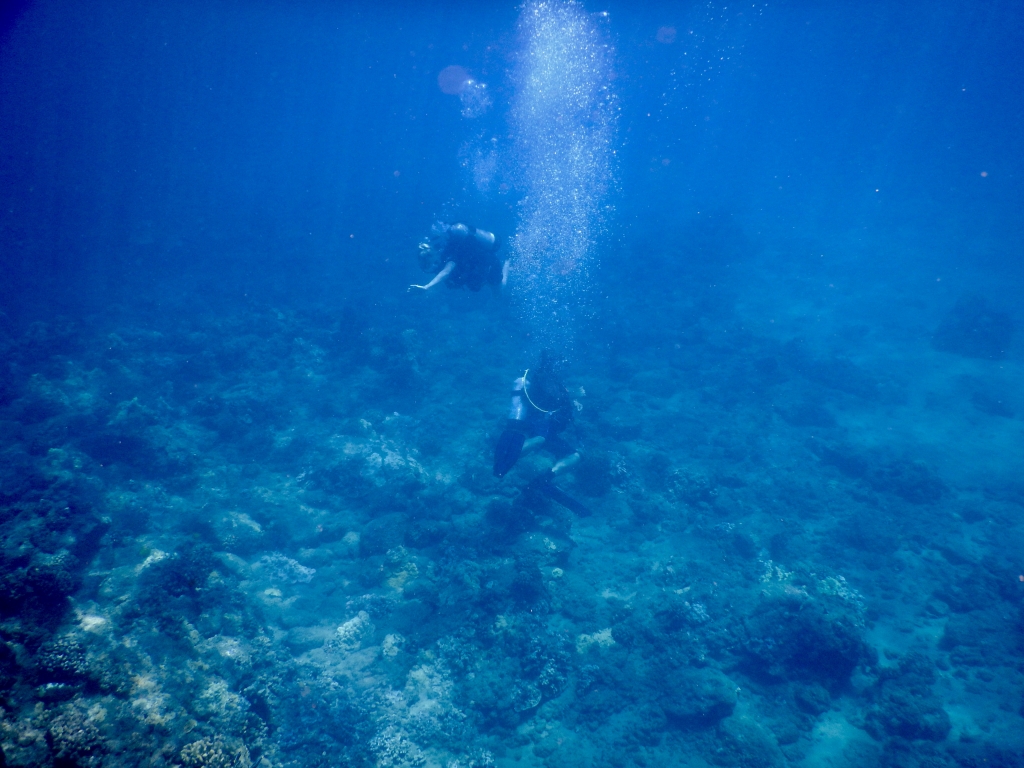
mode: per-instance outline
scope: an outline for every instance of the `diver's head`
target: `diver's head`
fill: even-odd
[[[427,244],[435,251],[439,253],[442,251],[452,235],[452,225],[443,221],[435,221],[430,228],[430,233],[427,239]]]
[[[451,225],[441,221],[435,221],[431,227],[430,233],[420,245],[420,250],[421,258],[425,258],[432,265],[444,250],[449,240],[450,235]]]
[[[552,349],[546,348],[541,351],[540,358],[538,364],[534,369],[538,374],[557,377],[561,376],[565,371],[568,365],[568,360],[563,356],[555,353]]]
[[[419,245],[417,257],[420,267],[425,271],[433,269],[437,260],[437,254],[430,240],[424,240]]]

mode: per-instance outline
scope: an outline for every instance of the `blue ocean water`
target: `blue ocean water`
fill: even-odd
[[[0,8],[0,766],[306,767],[311,766],[915,766],[1024,767],[1024,157],[1024,11],[1018,2],[568,2],[433,4],[274,0],[33,1]]]

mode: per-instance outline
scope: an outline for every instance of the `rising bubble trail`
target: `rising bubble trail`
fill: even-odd
[[[617,105],[611,86],[613,52],[602,28],[603,15],[588,15],[579,3],[555,0],[525,4],[520,17],[521,53],[515,75],[516,94],[510,114],[517,155],[517,182],[523,195],[512,245],[513,260],[510,281],[515,301],[534,338],[546,345],[569,348],[585,306],[595,259],[594,251],[606,219],[609,191],[613,182],[614,139]]]

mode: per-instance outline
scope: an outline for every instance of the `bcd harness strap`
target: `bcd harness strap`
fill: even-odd
[[[546,414],[551,414],[556,412],[560,409],[549,410],[543,409],[533,402],[528,393],[527,388],[527,378],[529,371],[527,368],[523,375],[523,386],[522,391],[530,405],[539,411]]]

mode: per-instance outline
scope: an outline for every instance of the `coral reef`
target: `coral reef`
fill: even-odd
[[[932,339],[936,349],[968,357],[991,359],[1000,359],[1004,357],[1009,346],[1015,329],[1014,323],[1008,315],[993,308],[985,298],[977,295],[967,295],[960,298],[941,322]]]
[[[1023,497],[1012,481],[971,486],[911,440],[871,443],[843,425],[888,419],[926,398],[904,396],[907,378],[813,342],[737,333],[727,344],[699,327],[731,316],[724,307],[686,315],[683,331],[646,329],[687,354],[658,356],[619,342],[594,348],[578,432],[586,457],[559,485],[594,509],[580,518],[526,485],[549,465],[543,455],[527,455],[504,482],[492,477],[488,457],[502,417],[504,387],[519,358],[496,348],[488,366],[460,356],[446,316],[298,313],[264,308],[213,318],[180,313],[148,328],[129,318],[102,329],[40,324],[6,341],[0,424],[6,437],[0,469],[0,741],[7,765],[299,768],[330,765],[431,766],[711,764],[749,766],[832,764],[1011,765],[1022,744],[1019,553]],[[1005,429],[1021,404],[999,409],[963,397],[966,416]],[[475,308],[461,331],[486,345],[488,316]],[[958,392],[984,391],[972,378]]]

